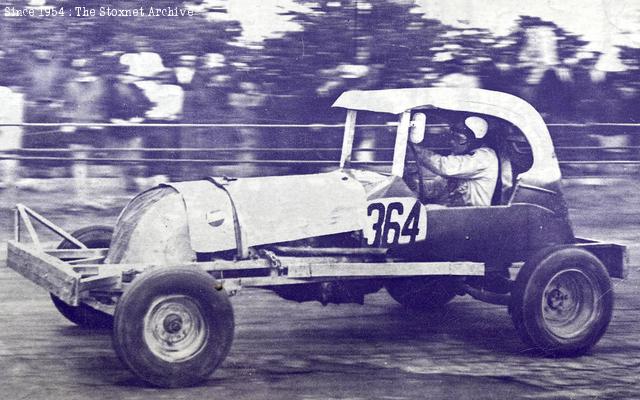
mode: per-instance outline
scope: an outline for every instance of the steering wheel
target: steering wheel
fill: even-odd
[[[409,157],[405,157],[405,161],[403,179],[410,189],[417,193],[420,201],[425,197],[424,188],[424,179],[422,171],[419,165],[418,158],[418,154],[415,148],[415,144],[411,142],[407,142],[414,161],[413,165],[409,163]]]

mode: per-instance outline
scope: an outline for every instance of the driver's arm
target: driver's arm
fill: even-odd
[[[444,177],[467,178],[473,178],[486,169],[490,167],[491,163],[493,162],[493,158],[489,152],[483,151],[476,151],[472,154],[466,155],[453,155],[443,156],[436,153],[429,149],[424,148],[416,149],[419,155],[418,159],[420,163],[433,172]]]

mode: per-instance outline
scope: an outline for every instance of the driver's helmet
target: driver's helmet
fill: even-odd
[[[472,138],[478,140],[483,139],[487,133],[488,129],[488,123],[482,117],[472,116],[465,119],[463,124],[464,128],[472,134]]]
[[[465,136],[469,142],[470,142],[476,145],[471,147],[477,146],[485,137],[487,133],[488,129],[488,125],[487,121],[482,118],[473,116],[465,118],[465,120],[457,123],[452,127],[451,132],[455,134],[460,134]]]

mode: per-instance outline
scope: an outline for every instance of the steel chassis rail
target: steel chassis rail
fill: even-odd
[[[15,221],[15,239],[8,242],[7,265],[31,281],[47,290],[72,307],[83,303],[112,314],[117,300],[135,276],[150,268],[169,268],[173,265],[129,264],[107,264],[103,263],[109,249],[89,249],[70,234],[26,206],[20,204],[16,206]],[[303,249],[283,247],[273,247],[274,251],[295,255],[289,256],[262,257],[244,260],[219,260],[181,264],[201,268],[216,278],[216,285],[233,295],[242,287],[267,287],[346,279],[362,279],[436,275],[465,276],[484,276],[484,267],[483,263],[463,262],[400,262],[387,258],[384,249]],[[32,221],[39,223],[62,238],[75,244],[78,249],[50,249],[43,247]],[[32,243],[24,242],[22,228],[23,224]],[[109,302],[96,300],[110,298]]]

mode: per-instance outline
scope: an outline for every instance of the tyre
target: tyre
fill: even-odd
[[[133,373],[146,382],[159,387],[182,387],[193,386],[209,377],[228,354],[233,339],[234,321],[232,306],[225,291],[215,289],[215,279],[201,269],[190,267],[151,268],[138,276],[123,294],[116,307],[113,334],[113,346],[118,356]]]
[[[113,322],[113,316],[95,309],[85,304],[74,306],[69,305],[56,296],[51,294],[52,301],[57,310],[67,319],[77,325],[82,327],[96,329],[111,329]],[[106,226],[88,226],[72,233],[72,236],[84,244],[89,248],[109,248],[113,232],[113,228]],[[68,240],[64,240],[58,245],[57,249],[74,249],[78,247]]]
[[[577,356],[584,353],[597,343],[605,332],[612,317],[614,298],[610,279],[602,262],[588,251],[574,247],[560,247],[543,250],[527,262],[517,276],[513,287],[510,308],[513,322],[519,335],[526,344],[550,356]]]
[[[450,301],[456,296],[456,282],[452,278],[440,276],[427,276],[425,277],[397,278],[392,279],[385,283],[385,287],[392,298],[405,307],[418,311],[434,310],[442,307]]]

